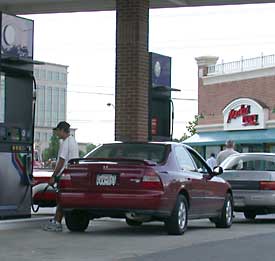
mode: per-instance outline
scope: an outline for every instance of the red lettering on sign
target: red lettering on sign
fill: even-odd
[[[232,119],[235,119],[241,116],[248,115],[250,112],[250,105],[244,106],[246,105],[241,105],[240,109],[236,110],[232,109],[229,113],[227,121],[227,123],[230,123]]]
[[[242,123],[243,121],[242,125],[247,126],[254,126],[259,124],[258,121],[258,115],[254,114],[255,115],[249,115],[243,116]]]

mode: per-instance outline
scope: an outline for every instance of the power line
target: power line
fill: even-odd
[[[114,88],[114,86],[98,85],[83,84],[75,83],[68,83],[68,86],[74,86],[78,87],[80,86],[90,88]]]
[[[192,101],[198,101],[198,99],[194,98],[171,98],[174,100],[179,100]]]
[[[96,95],[113,96],[116,94],[112,93],[108,93],[98,92],[78,91],[64,90],[65,94],[67,92],[72,93],[83,94]],[[177,100],[190,100],[190,101],[192,100],[197,101],[197,99],[187,98],[182,98],[172,97],[172,99]],[[60,95],[54,94],[52,94],[51,97],[59,96]],[[188,91],[193,91],[191,90],[185,90]],[[39,91],[39,88],[38,89]],[[41,91],[41,88],[40,89]],[[39,97],[38,98],[39,100]]]
[[[67,90],[67,92],[69,92],[81,94],[86,94],[101,95],[112,96],[116,94],[111,93],[107,93],[95,92],[91,92],[77,91],[73,91]]]

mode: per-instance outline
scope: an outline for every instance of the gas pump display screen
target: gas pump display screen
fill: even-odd
[[[32,79],[30,78],[11,77],[6,75],[5,79],[6,89],[6,107],[5,124],[8,128],[7,135],[8,133],[8,138],[12,141],[16,141],[31,140],[32,136],[31,132],[33,123],[32,122],[32,106],[33,92]]]

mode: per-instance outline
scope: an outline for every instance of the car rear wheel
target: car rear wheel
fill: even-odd
[[[252,212],[245,211],[244,214],[245,218],[248,219],[253,219],[253,221],[256,217],[256,214]]]
[[[126,223],[130,226],[140,226],[143,224],[141,223],[143,222],[134,220],[127,218],[126,219]]]
[[[225,198],[225,199],[222,211],[220,217],[213,219],[212,219],[215,224],[217,228],[230,228],[232,224],[233,220],[233,202],[231,194],[227,194]]]
[[[88,215],[85,211],[77,210],[72,210],[74,211],[66,212],[65,215],[65,222],[67,227],[70,231],[77,232],[82,232],[86,230],[89,224],[89,219]]]
[[[165,221],[165,224],[168,234],[175,235],[179,235],[183,234],[186,230],[187,229],[188,217],[188,204],[186,199],[184,195],[179,195],[177,199],[176,204],[171,216]]]

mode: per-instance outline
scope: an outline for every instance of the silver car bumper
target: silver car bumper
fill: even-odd
[[[275,207],[275,191],[268,191],[260,190],[262,191],[256,190],[233,190],[234,206],[235,207],[237,208],[242,207],[258,206],[269,207]]]

